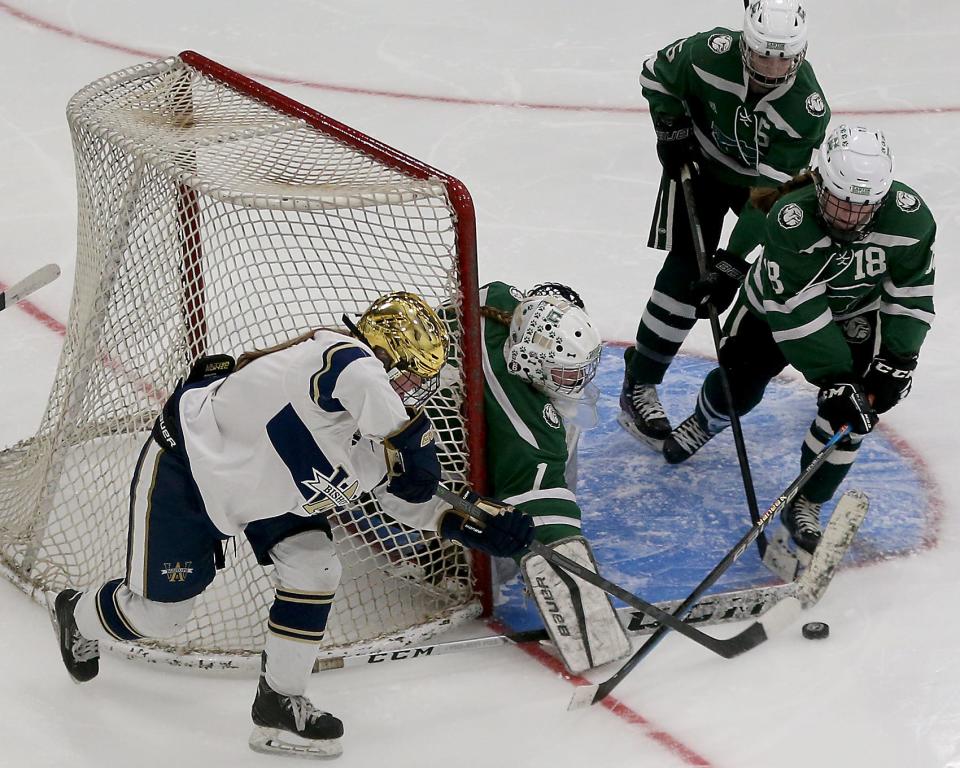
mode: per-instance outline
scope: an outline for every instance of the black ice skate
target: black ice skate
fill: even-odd
[[[660,450],[664,440],[670,433],[671,426],[657,394],[655,385],[635,382],[629,375],[625,375],[620,396],[621,412],[618,416],[618,423],[628,432],[656,450]]]
[[[86,682],[96,677],[99,671],[99,648],[97,640],[89,640],[82,636],[77,628],[74,616],[75,607],[81,593],[72,589],[67,589],[60,592],[51,606],[51,616],[58,639],[63,663],[74,682],[79,683]]]
[[[812,555],[821,540],[822,534],[820,523],[820,511],[823,503],[813,503],[800,494],[781,514],[781,521],[789,536],[798,549]]]
[[[252,709],[252,718],[255,726],[249,740],[250,748],[258,752],[308,758],[322,758],[335,757],[343,753],[340,738],[343,734],[343,723],[333,715],[316,709],[307,697],[301,696],[289,696],[272,690],[266,680],[265,676],[261,675],[257,693]]]
[[[662,452],[667,462],[673,464],[678,464],[688,459],[708,442],[716,434],[710,432],[706,423],[700,414],[698,409],[693,414],[683,421],[663,442]]]

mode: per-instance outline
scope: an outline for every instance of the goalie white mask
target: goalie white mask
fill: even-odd
[[[841,124],[829,134],[819,150],[815,165],[819,216],[833,239],[843,242],[851,242],[864,238],[893,183],[894,161],[884,133],[859,126],[849,126]]]
[[[580,395],[596,375],[602,348],[601,338],[583,309],[558,296],[550,295],[534,295],[526,298],[519,303],[513,312],[508,341],[503,350],[508,370],[547,394],[575,397]]]
[[[746,8],[740,46],[744,66],[753,81],[764,88],[773,88],[792,79],[803,62],[807,47],[807,31],[806,14],[798,0],[753,0]]]

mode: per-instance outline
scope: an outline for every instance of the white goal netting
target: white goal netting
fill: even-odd
[[[459,182],[191,52],[118,72],[83,88],[67,105],[77,166],[78,242],[75,284],[64,346],[49,402],[37,435],[0,452],[0,556],[5,574],[34,596],[66,587],[95,585],[124,574],[129,487],[136,457],[166,396],[200,355],[263,348],[317,326],[342,326],[341,314],[359,315],[377,295],[402,288],[458,310],[451,331],[455,354],[465,362],[443,402],[435,404],[447,478],[462,481],[477,470],[467,443],[478,438],[463,402],[475,400],[471,359],[476,353],[476,273],[472,205]],[[345,573],[323,646],[329,652],[380,646],[389,640],[420,638],[480,611],[467,557],[458,546],[411,530],[385,517],[370,498],[360,507],[342,512],[332,522]],[[227,551],[227,567],[202,597],[187,628],[171,640],[128,649],[130,653],[191,663],[191,659],[221,659],[224,667],[260,651],[273,587],[241,536]]]

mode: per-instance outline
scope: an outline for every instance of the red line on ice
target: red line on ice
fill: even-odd
[[[538,110],[618,114],[645,114],[648,110],[641,106],[600,105],[513,101],[411,93],[310,81],[288,76],[258,72],[244,72],[247,76],[276,83],[288,84],[326,91],[413,101],[474,106],[490,106]],[[31,14],[7,2],[0,0],[0,10],[31,26],[101,48],[131,54],[143,59],[160,59],[169,56],[172,52],[160,53],[118,43],[81,32]],[[939,114],[960,113],[960,105],[894,108],[868,108],[837,110],[832,114],[850,116]]]

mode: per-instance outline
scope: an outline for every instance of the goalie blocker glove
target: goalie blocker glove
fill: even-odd
[[[870,432],[879,420],[876,411],[872,408],[862,385],[855,381],[835,381],[823,385],[818,395],[818,414],[827,421],[836,433],[844,424],[849,424],[852,432],[863,435]]]
[[[714,255],[705,277],[690,284],[691,291],[697,305],[696,316],[701,319],[708,317],[707,303],[712,303],[718,314],[727,309],[734,299],[750,266],[745,260],[722,249],[718,249]]]
[[[449,509],[442,518],[439,530],[442,536],[495,557],[514,557],[526,550],[533,539],[534,531],[533,521],[528,515],[512,506],[468,492],[464,494],[464,498],[487,513],[486,520],[477,520],[453,509]]]
[[[693,135],[692,123],[687,116],[660,116],[654,118],[654,124],[657,140],[657,154],[666,175],[673,179],[678,179],[682,166],[693,163],[698,159],[699,154]]]
[[[428,501],[435,495],[441,476],[434,431],[430,421],[423,411],[416,411],[410,420],[398,430],[385,437],[383,442],[389,478],[387,491],[405,501],[416,504]]]
[[[909,394],[912,384],[912,376],[917,364],[917,357],[906,358],[893,355],[881,347],[879,354],[872,362],[864,380],[864,389],[873,399],[872,406],[877,413],[885,413]]]

